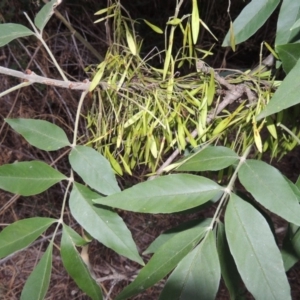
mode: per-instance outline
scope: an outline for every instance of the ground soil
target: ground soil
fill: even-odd
[[[14,132],[4,123],[4,119],[13,117],[32,118],[48,120],[62,127],[71,138],[74,118],[80,93],[46,86],[35,85],[11,93],[1,98],[0,113],[0,165],[21,161],[38,159],[57,166],[59,170],[68,174],[69,166],[65,155],[62,151],[47,153],[33,148],[19,135]],[[120,256],[94,240],[90,245],[89,252],[90,262],[94,273],[105,294],[107,299],[114,299],[119,292],[134,279],[139,269],[138,265]],[[44,193],[33,197],[19,197],[0,190],[0,229],[20,219],[36,216],[53,217],[59,217],[63,192],[65,187],[58,184]],[[19,299],[25,281],[43,253],[53,232],[51,227],[47,232],[30,247],[0,260],[0,299],[7,300]],[[80,81],[89,76],[84,72],[83,66],[98,62],[87,50],[74,40],[68,31],[55,17],[49,24],[50,33],[48,41],[55,55],[70,76]],[[200,212],[186,215],[159,215],[137,214],[121,211],[119,212],[131,231],[141,254],[157,236],[164,231],[186,220],[202,217],[211,217],[216,207],[210,207]],[[29,40],[34,47],[28,46],[28,40],[23,39],[19,42],[15,41],[8,47],[1,48],[0,65],[21,70],[30,69],[56,79],[59,76],[53,69],[43,51],[34,51],[39,46],[36,42]],[[46,299],[64,300],[71,299],[89,299],[79,289],[63,268],[59,253],[60,232],[58,232],[53,258],[53,266],[50,286]],[[89,39],[100,52],[104,52],[106,47],[105,30],[101,27],[95,27],[91,12],[87,6],[82,6],[81,1],[75,1],[72,6],[68,1],[60,10],[64,14],[73,12],[70,18],[74,27]],[[299,146],[279,161],[273,160],[272,164],[291,180],[295,182],[300,172],[300,151]],[[287,274],[291,286],[293,299],[300,299],[300,263],[297,263]],[[229,63],[242,68],[251,66],[257,57],[253,53],[249,59],[231,53]],[[139,295],[133,298],[147,300],[157,299],[165,281],[163,281]],[[0,74],[0,92],[15,85],[19,81]],[[287,224],[277,216],[272,216],[280,240],[282,240]],[[20,18],[16,21],[24,22],[24,19],[4,5],[4,10],[1,14],[11,18]],[[222,281],[216,300],[230,299],[228,293]],[[80,232],[80,227],[71,216],[70,212],[66,209],[65,218],[74,229]],[[120,179],[120,184],[133,184],[141,180],[138,173],[134,178]],[[222,64],[225,52],[219,52],[213,62],[217,68]],[[81,135],[86,134],[84,118],[80,125]],[[28,8],[33,15],[38,8],[33,5]],[[246,299],[253,299],[250,294],[246,294]],[[16,11],[20,7],[20,3],[16,3]],[[84,109],[88,109],[90,103],[86,103]],[[264,29],[259,34],[264,34],[268,31]],[[144,260],[148,260],[150,256],[143,256]],[[219,17],[220,24],[224,20]],[[252,48],[255,41],[250,42]],[[215,26],[216,31],[220,27]]]

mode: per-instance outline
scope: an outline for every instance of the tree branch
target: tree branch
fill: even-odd
[[[47,77],[40,76],[36,74],[30,70],[26,70],[26,73],[25,73],[7,68],[3,67],[0,67],[0,73],[20,78],[24,80],[25,81],[32,83],[39,83],[49,85],[75,90],[88,90],[90,85],[90,81],[86,79],[82,82],[65,81],[47,78]]]

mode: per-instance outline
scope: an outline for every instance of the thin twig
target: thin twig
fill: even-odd
[[[85,40],[83,36],[79,34],[79,32],[75,30],[72,26],[63,16],[59,11],[55,10],[54,9],[54,13],[57,18],[68,28],[72,35],[74,35],[86,48],[90,50],[93,55],[101,62],[105,59],[103,57],[86,39]],[[50,1],[43,0],[43,2],[47,3]]]

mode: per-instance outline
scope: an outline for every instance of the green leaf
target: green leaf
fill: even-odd
[[[84,246],[88,244],[89,242],[84,239],[75,231],[70,227],[65,224],[64,225],[64,229],[71,238],[73,242],[76,246]]]
[[[230,252],[225,232],[225,228],[223,223],[219,222],[218,224],[217,241],[217,246],[220,263],[222,276],[224,280],[226,286],[230,294],[230,299],[243,299],[242,296],[243,290],[242,292],[240,288],[241,284],[241,278],[238,272],[236,265],[232,256]]]
[[[187,158],[185,162],[176,169],[178,171],[204,171],[208,170],[215,171],[223,169],[235,163],[240,157],[232,150],[226,147],[220,146],[215,147],[207,147],[194,154]]]
[[[221,274],[218,255],[216,247],[215,235],[211,229],[207,234],[205,239],[190,253],[180,262],[168,279],[166,284],[159,298],[161,300],[177,300],[184,299],[188,300],[193,299],[215,300],[217,293]]]
[[[300,43],[295,43],[297,44],[290,44],[278,45],[276,48],[277,51],[280,59],[281,59],[283,68],[286,74],[288,74],[293,68],[296,64],[300,57]]]
[[[229,201],[225,214],[225,229],[230,251],[233,256],[239,272],[247,288],[253,295],[255,299],[273,299],[280,300],[284,299],[291,300],[290,289],[285,273],[281,256],[273,235],[266,221],[259,212],[248,203],[244,201],[236,195],[232,194]]]
[[[181,232],[171,238],[158,249],[149,261],[147,265],[141,270],[135,280],[129,285],[117,296],[116,300],[126,299],[140,293],[146,289],[153,285],[167,275],[177,264],[181,259],[189,253],[202,238],[207,231],[207,227],[203,227],[199,224],[200,225]]]
[[[281,111],[296,104],[300,103],[299,91],[300,89],[300,83],[298,79],[300,76],[300,59],[295,66],[287,75],[284,80],[276,91],[274,95],[263,111],[257,116],[256,120],[259,120],[273,114]]]
[[[75,183],[69,199],[69,204],[72,215],[81,226],[91,235],[100,242],[122,255],[142,265],[145,265],[139,255],[131,234],[121,217],[115,212],[106,208],[95,206],[92,200],[99,197],[99,194],[97,194],[81,184]]]
[[[135,39],[132,35],[128,27],[126,22],[123,22],[125,29],[127,43],[130,50],[133,55],[136,55],[137,53],[137,46],[135,40]]]
[[[102,300],[102,293],[100,288],[97,283],[92,276],[88,268],[84,262],[76,249],[71,237],[68,235],[64,225],[61,243],[61,256],[63,264],[68,273],[73,279],[81,290],[83,291],[90,297],[94,300]]]
[[[51,225],[58,220],[50,218],[35,217],[21,220],[14,223],[4,228],[0,233],[0,242],[1,240],[0,249],[0,258],[2,258],[24,248],[31,244],[35,240]]]
[[[192,0],[192,10],[191,23],[192,33],[193,43],[196,44],[198,39],[200,28],[200,24],[199,11],[198,7],[197,0]]]
[[[37,161],[31,161],[29,162],[19,162],[0,166],[0,188],[4,190],[15,194],[19,194],[24,196],[28,196],[38,194],[46,190],[53,185],[65,179],[68,179],[64,175],[43,162]]]
[[[285,176],[285,179],[289,185],[290,187],[293,191],[298,200],[299,203],[300,201],[300,191],[299,187],[287,178]]]
[[[174,174],[176,175],[171,175],[159,177],[153,180],[144,182],[136,185],[122,192],[107,197],[94,200],[95,203],[101,204],[126,210],[144,213],[171,213],[186,210],[200,205],[208,201],[221,192],[223,188],[211,180],[200,176],[185,174]]]
[[[6,256],[24,248],[30,245],[34,241],[51,225],[57,221],[56,219],[35,217],[36,218],[30,218],[21,220],[14,223],[4,228],[0,233],[0,239],[1,243],[0,248],[0,259]]]
[[[58,0],[52,0],[44,5],[42,9],[38,12],[34,20],[34,22],[37,28],[41,30],[39,31],[43,31],[44,28],[47,23],[53,14],[54,13],[54,9],[58,4],[57,5]]]
[[[296,37],[300,30],[296,29],[292,30],[291,29],[295,22],[299,17],[300,11],[300,5],[299,1],[289,0],[284,0],[281,5],[276,28],[276,35],[275,42],[276,50],[278,45],[281,45],[286,44],[292,41]]]
[[[299,175],[297,180],[295,184],[295,185],[300,191],[300,175]]]
[[[182,24],[182,19],[178,18],[173,18],[173,19],[169,21],[165,24],[170,25],[171,25],[175,26],[180,24],[181,22]]]
[[[107,159],[103,157],[100,153],[93,149],[89,147],[85,146],[76,146],[69,155],[69,160],[72,167],[84,181],[86,183],[92,188],[101,193],[107,195],[115,193],[120,191],[120,189],[117,182],[113,171]]]
[[[297,197],[291,188],[289,184],[278,170],[264,162],[255,160],[246,160],[239,170],[238,175],[240,181],[243,185],[252,195],[258,202],[272,212],[280,216],[288,221],[297,225],[300,225],[300,206]]]
[[[16,131],[20,134],[32,145],[40,149],[48,151],[54,151],[66,146],[69,146],[70,144],[65,132],[58,126],[46,121],[42,120],[23,119],[19,118],[20,119],[5,119],[6,122]]]
[[[297,254],[298,258],[300,258],[300,230],[298,229],[296,233],[293,236],[291,241],[296,254]]]
[[[47,292],[49,286],[51,273],[52,263],[52,258],[53,242],[51,241],[46,251],[33,271],[30,275],[26,282],[21,294],[21,300],[33,300],[31,299],[39,300],[43,300]]]
[[[163,34],[163,31],[157,26],[151,23],[145,19],[143,19],[146,24],[154,31],[159,34]]]
[[[235,35],[235,39],[236,45],[246,40],[254,34],[268,19],[272,13],[276,8],[280,2],[280,0],[252,0],[249,4],[245,6],[245,7],[239,15],[235,20],[233,24],[233,30]],[[230,32],[228,32],[223,42],[222,46],[226,47],[230,45]]]
[[[289,224],[282,245],[281,253],[284,265],[285,270],[286,272],[295,264],[299,261],[299,258],[294,248],[294,246],[292,240],[294,235],[291,224]]]
[[[0,24],[0,47],[1,47],[7,44],[13,40],[21,37],[25,37],[27,36],[34,35],[34,31],[33,33],[31,30],[24,26],[19,24],[9,23],[5,23],[7,24]]]
[[[104,72],[106,69],[107,64],[108,64],[107,60],[103,60],[97,67],[98,70],[94,76],[94,77],[91,82],[89,89],[90,92],[94,90],[99,83],[104,74]]]
[[[300,27],[300,19],[298,19],[293,25],[290,30],[292,30],[296,28]]]
[[[143,254],[147,254],[154,253],[165,243],[174,236],[178,234],[180,232],[189,229],[193,227],[198,226],[201,224],[202,227],[208,227],[210,224],[212,219],[207,219],[202,220],[198,219],[185,222],[171,229],[166,231],[156,238],[150,245],[143,253]]]

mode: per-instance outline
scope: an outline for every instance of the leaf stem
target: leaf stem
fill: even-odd
[[[71,168],[71,172],[68,182],[68,184],[65,191],[64,195],[63,204],[62,202],[61,214],[59,219],[59,223],[63,223],[63,217],[65,209],[67,198],[68,193],[72,184],[73,184],[74,180],[74,174],[72,169]]]
[[[80,114],[84,99],[88,92],[88,90],[86,90],[82,92],[81,95],[78,105],[77,109],[75,122],[74,127],[74,131],[73,142],[71,146],[71,147],[75,147],[76,146],[77,138],[78,129],[79,123]]]
[[[56,236],[56,234],[60,226],[60,225],[64,223],[63,220],[64,213],[66,205],[68,193],[72,184],[73,184],[74,180],[73,170],[71,168],[71,172],[66,189],[64,195],[63,201],[62,204],[60,217],[57,221],[57,224],[55,229],[52,235],[51,242],[53,243]]]
[[[53,242],[57,232],[60,226],[60,225],[64,223],[63,220],[64,213],[66,205],[68,193],[72,184],[73,184],[74,180],[73,170],[71,168],[71,173],[69,179],[68,184],[65,191],[62,205],[61,209],[61,213],[60,217],[57,221],[57,225],[52,236],[52,237],[51,241]]]
[[[252,145],[248,147],[244,153],[240,158],[239,164],[237,166],[227,186],[224,190],[224,192],[216,210],[216,211],[209,227],[210,228],[212,229],[215,223],[217,218],[218,218],[223,207],[231,193],[232,190],[238,174],[238,172],[240,168],[245,162],[250,152]]]
[[[31,25],[35,32],[36,37],[39,39],[45,48],[47,52],[55,66],[62,77],[64,81],[68,81],[68,80],[63,71],[59,65],[57,61],[53,55],[50,49],[45,42],[43,38],[41,33],[37,30],[36,26],[34,25],[32,21],[29,17],[25,11],[24,14]]]
[[[8,94],[14,91],[30,85],[34,82],[23,82],[19,84],[15,86],[14,86],[11,88],[6,90],[1,93],[0,94],[0,98],[7,94]]]

